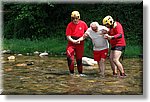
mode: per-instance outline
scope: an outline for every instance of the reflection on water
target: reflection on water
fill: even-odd
[[[84,73],[88,76],[82,77],[78,75],[76,67],[75,66],[76,74],[77,75],[71,76],[69,74],[66,58],[64,57],[44,57],[42,58],[38,56],[16,56],[16,60],[14,61],[8,61],[7,58],[10,55],[4,55],[3,54],[4,58],[2,62],[3,66],[3,94],[7,95],[12,94],[38,94],[42,95],[46,94],[49,95],[53,94],[58,95],[66,95],[70,94],[75,95],[100,95],[107,94],[105,95],[114,94],[120,95],[123,94],[132,95],[139,94],[143,94],[143,76],[142,59],[134,59],[136,58],[129,59],[125,59],[123,62],[127,74],[127,78],[123,78],[113,77],[112,74],[111,68],[108,60],[106,61],[106,65],[105,78],[101,78],[98,73],[98,69],[97,65],[93,66],[84,66]]]

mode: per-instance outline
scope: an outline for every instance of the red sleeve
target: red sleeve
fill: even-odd
[[[114,35],[115,40],[117,38],[121,38],[122,36],[122,34],[118,34]]]
[[[114,35],[114,38],[120,38],[120,36],[122,36],[124,34],[122,26],[120,23],[117,23],[117,25],[115,29],[116,33],[116,35]]]

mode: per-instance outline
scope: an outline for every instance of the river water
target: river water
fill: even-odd
[[[3,84],[3,90],[2,94],[5,95],[19,95],[17,94],[24,95],[139,95],[143,94],[143,67],[142,63],[143,63],[141,58],[125,58],[122,62],[125,68],[125,72],[127,73],[127,77],[123,78],[117,77],[113,77],[112,74],[111,68],[108,59],[106,60],[106,64],[105,77],[103,78],[99,76],[98,71],[99,73],[98,67],[97,65],[91,66],[83,66],[83,71],[86,76],[82,77],[81,78],[78,74],[76,66],[75,69],[75,73],[77,73],[73,76],[70,76],[69,73],[67,64],[66,57],[62,56],[56,57],[49,56],[41,58],[42,57],[36,56],[19,56],[15,55],[16,59],[15,61],[11,61],[7,60],[7,57],[11,55],[4,54],[6,55],[3,55],[2,67],[3,71],[3,81],[2,86]]]

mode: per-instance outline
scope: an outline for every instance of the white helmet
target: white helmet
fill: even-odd
[[[99,26],[98,22],[92,22],[90,25],[90,27],[98,27]]]

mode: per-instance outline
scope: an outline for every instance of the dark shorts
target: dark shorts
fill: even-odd
[[[114,46],[116,47],[112,47],[111,50],[116,50],[121,51],[125,50],[125,46]]]

